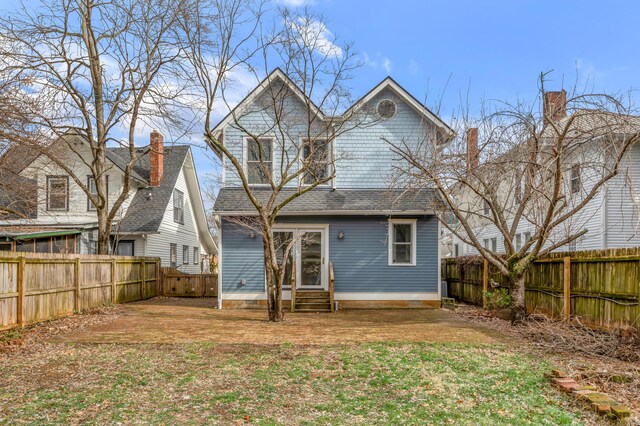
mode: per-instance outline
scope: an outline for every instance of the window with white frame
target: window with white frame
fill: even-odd
[[[200,257],[199,253],[199,249],[198,247],[194,247],[193,250],[193,264],[195,265],[199,264]]]
[[[458,257],[459,255],[459,244],[454,244],[454,257]]]
[[[47,211],[66,211],[69,207],[69,176],[47,176]]]
[[[303,141],[302,157],[302,161],[307,170],[303,177],[303,184],[310,185],[316,182],[326,180],[331,174],[331,142],[325,139],[312,139]],[[327,182],[323,184],[329,184]]]
[[[170,266],[174,268],[177,267],[177,244],[173,243],[170,243]]]
[[[183,245],[182,263],[185,264],[189,264],[189,257],[190,247],[187,245]]]
[[[184,194],[180,191],[174,188],[173,199],[173,218],[176,223],[184,224]]]
[[[488,216],[490,213],[490,206],[487,200],[484,200],[483,205],[483,212],[485,216]]]
[[[519,233],[515,235],[515,250],[518,251],[522,248],[522,235]]]
[[[531,239],[531,232],[527,231],[528,232],[524,232],[524,244],[528,243]]]
[[[89,191],[94,198],[98,197],[97,185],[94,176],[87,176],[87,187]],[[95,211],[96,209],[95,205],[94,205],[89,196],[87,196],[87,211]],[[107,195],[109,192],[109,178],[110,177],[106,176],[106,189]]]
[[[273,165],[273,139],[269,138],[245,138],[246,144],[246,169],[245,171],[249,184],[268,184],[271,177]]]
[[[389,257],[388,261],[390,266],[416,266],[416,219],[389,219]]]
[[[574,194],[580,192],[581,188],[581,177],[580,164],[574,164],[571,168],[571,173],[570,186],[571,194]]]
[[[484,239],[483,242],[483,246],[485,249],[489,249],[489,239]]]
[[[495,238],[491,238],[491,249],[493,252],[497,252],[497,238],[493,237]]]

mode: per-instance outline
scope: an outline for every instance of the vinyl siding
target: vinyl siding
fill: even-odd
[[[159,234],[149,234],[147,237],[146,248],[145,252],[147,256],[160,257],[162,266],[166,267],[170,266],[170,244],[173,243],[177,244],[177,266],[180,271],[188,273],[200,273],[200,264],[193,265],[193,247],[201,247],[200,239],[198,234],[190,195],[187,186],[183,167],[176,182],[175,188],[184,193],[184,224],[174,222],[173,217],[173,194],[167,205],[159,230]],[[189,245],[189,264],[186,265],[182,263],[182,245]]]
[[[329,224],[327,240],[329,245],[329,256],[334,265],[336,292],[378,293],[393,292],[438,292],[438,231],[437,219],[433,216],[420,217],[417,221],[417,239],[416,266],[399,267],[388,265],[388,247],[387,243],[388,217],[345,217],[335,216],[293,217],[286,216],[279,219],[277,223],[306,224]],[[261,238],[250,238],[249,234],[223,218],[222,223],[222,293],[248,293],[265,291],[264,272]],[[346,237],[341,240],[337,239],[338,232],[343,232]]]
[[[389,143],[405,143],[414,148],[429,135],[435,137],[435,128],[413,109],[389,90],[385,89],[369,102],[374,108],[381,99],[391,99],[397,104],[397,112],[394,117],[364,126],[347,123],[344,128],[349,130],[345,131],[334,140],[334,148],[336,163],[336,173],[335,186],[339,188],[387,188],[393,177],[393,167],[398,158],[392,153]],[[275,134],[266,130],[273,126],[273,122],[264,111],[245,113],[239,120],[245,128],[257,133],[264,133],[266,137]],[[224,128],[224,142],[227,149],[244,164],[244,145],[243,138],[247,135],[232,124]],[[300,117],[305,107],[301,102],[288,99],[286,108],[289,112],[290,123],[287,133],[291,135],[303,136],[307,134],[307,129]],[[223,187],[241,186],[240,180],[234,168],[228,160],[223,162]],[[276,170],[281,158],[281,149],[276,147],[273,152]],[[293,182],[288,186],[295,186],[299,182]],[[290,151],[291,155],[295,155],[295,151]],[[297,169],[295,164],[291,172]],[[276,171],[276,177],[281,174]]]
[[[620,170],[620,174],[608,182],[606,192],[606,201],[605,205],[606,215],[603,221],[606,231],[603,240],[609,248],[640,247],[640,222],[638,214],[640,203],[639,191],[640,187],[640,145],[635,144],[629,154],[625,157],[624,162]]]

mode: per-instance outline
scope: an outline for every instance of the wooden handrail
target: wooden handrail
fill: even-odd
[[[291,300],[290,304],[291,308],[291,312],[293,313],[295,312],[296,290],[296,269],[295,260],[292,264],[291,273],[291,281],[290,279],[291,287]]]
[[[335,277],[334,275],[333,262],[329,261],[329,287],[330,305],[330,309],[332,313],[335,311],[334,296]]]

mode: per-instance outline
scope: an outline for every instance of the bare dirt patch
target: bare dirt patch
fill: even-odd
[[[495,343],[502,342],[504,338],[500,331],[471,323],[448,311],[437,309],[357,310],[346,310],[331,314],[287,313],[283,323],[268,323],[265,310],[215,310],[211,299],[156,298],[147,301],[124,305],[120,315],[112,320],[53,337],[51,341],[85,343],[176,343],[205,342],[239,344],[332,344],[378,342]]]

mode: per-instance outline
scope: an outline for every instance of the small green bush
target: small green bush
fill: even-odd
[[[485,296],[487,301],[487,309],[492,310],[510,308],[512,301],[511,296],[509,290],[505,288],[498,288],[485,292]]]

